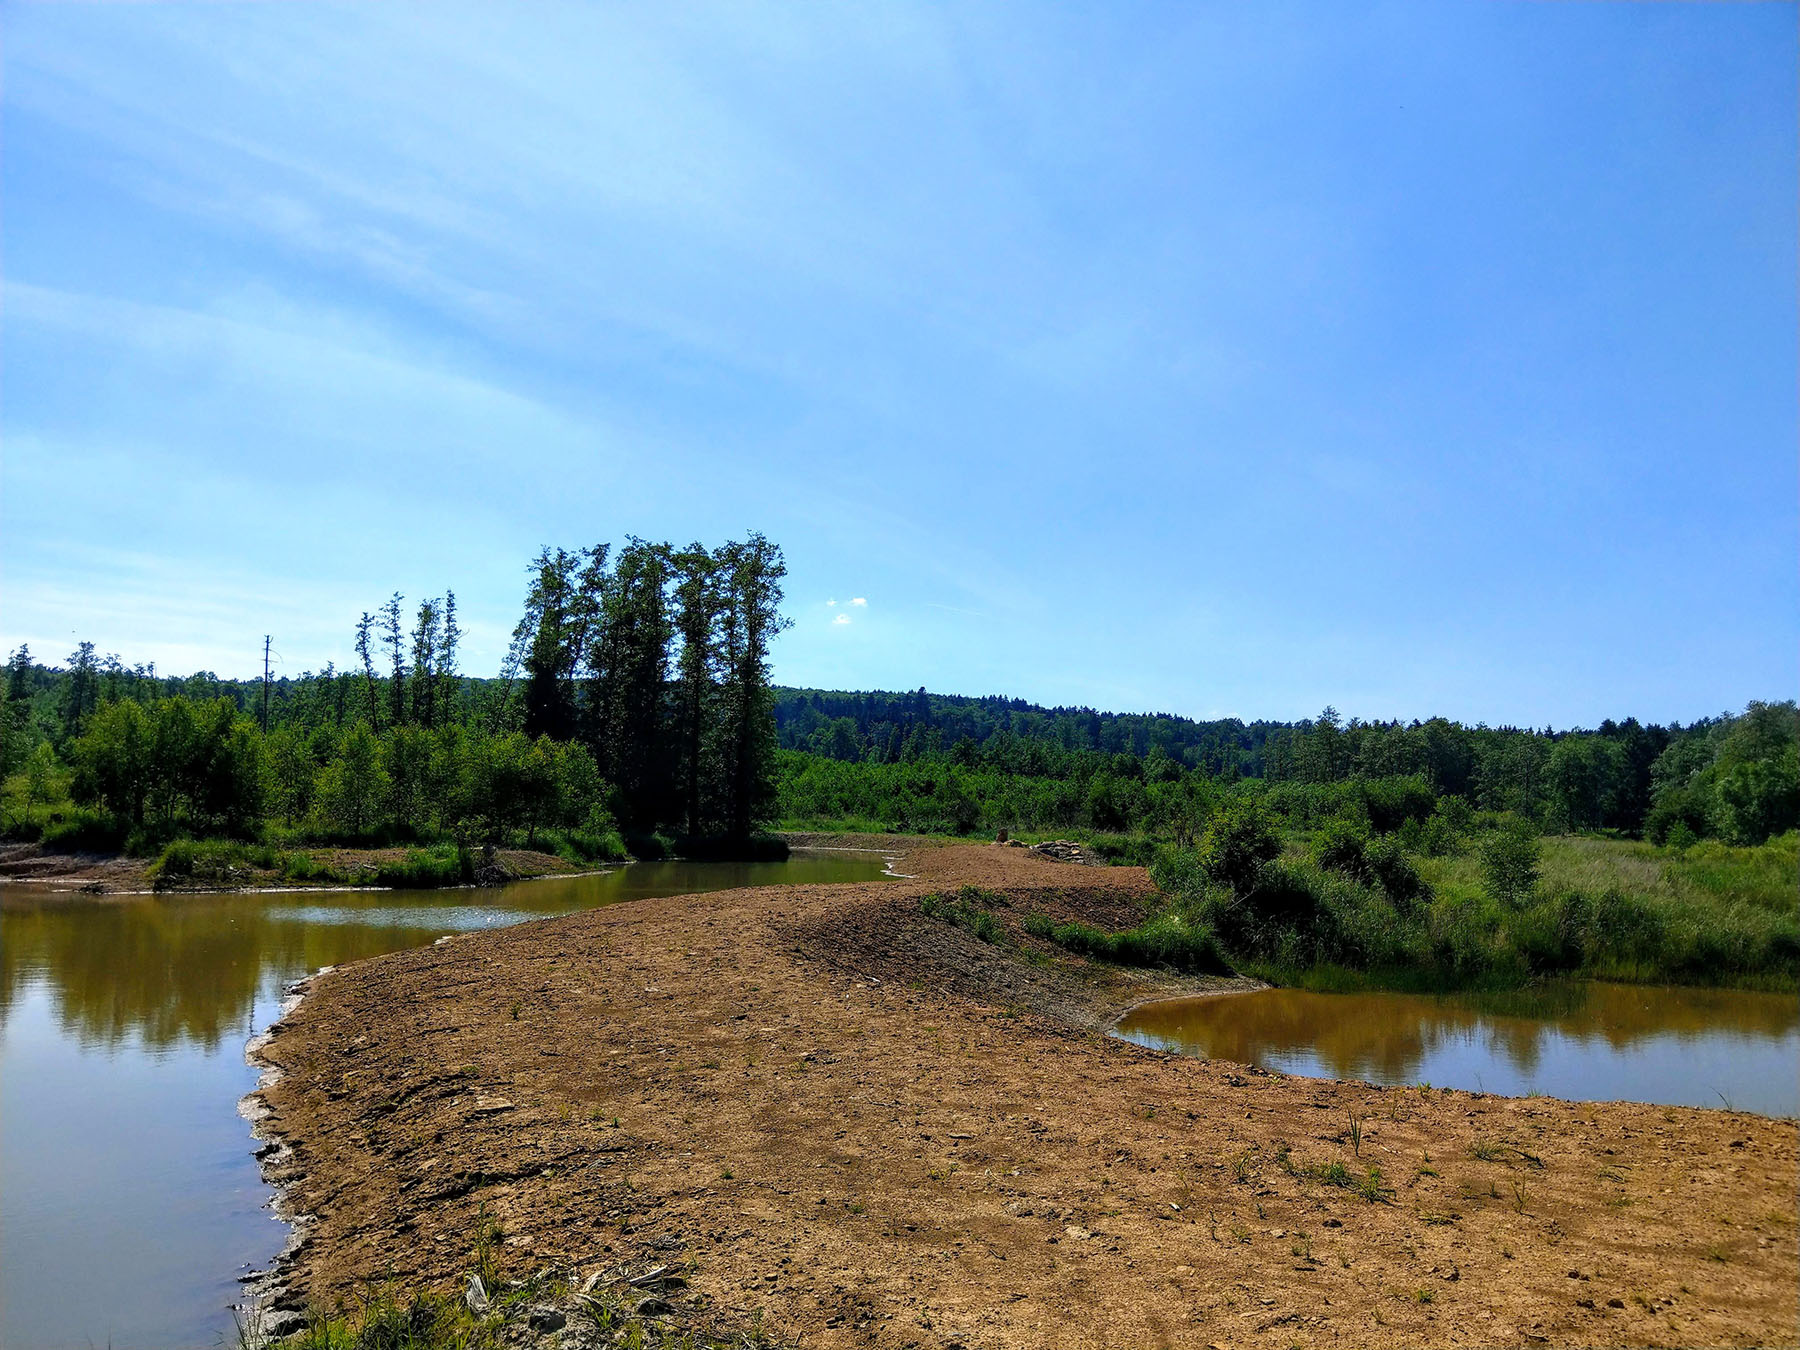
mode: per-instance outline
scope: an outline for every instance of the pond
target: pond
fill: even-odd
[[[1559,982],[1498,995],[1424,996],[1389,993],[1325,994],[1286,989],[1163,1001],[1138,1007],[1118,1023],[1117,1035],[1146,1046],[1310,1076],[1358,1080],[1387,1085],[1420,1083],[1508,1095],[1540,1094],[1576,1100],[1628,1100],[1668,1105],[1728,1107],[1769,1115],[1800,1116],[1800,998],[1735,990]]]
[[[235,1343],[230,1307],[239,1298],[238,1276],[269,1264],[287,1240],[250,1152],[256,1144],[236,1108],[258,1077],[244,1059],[245,1043],[275,1018],[287,983],[322,967],[432,942],[441,935],[557,915],[608,903],[745,886],[872,881],[885,867],[880,856],[846,851],[798,851],[786,863],[638,863],[605,873],[516,883],[499,889],[410,892],[328,891],[117,898],[76,897],[11,885],[0,889],[0,1345],[12,1350],[46,1347],[193,1347]]]

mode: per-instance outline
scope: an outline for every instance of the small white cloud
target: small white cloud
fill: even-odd
[[[851,606],[866,607],[868,602],[864,597],[855,597],[850,602]]]
[[[839,603],[834,599],[829,599],[825,602],[828,607],[834,607]]]
[[[847,625],[851,623],[851,616],[844,613],[839,613],[833,620],[833,625]]]

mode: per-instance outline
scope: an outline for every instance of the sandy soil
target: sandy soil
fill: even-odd
[[[751,890],[634,903],[456,940],[351,966],[319,978],[264,1052],[283,1075],[266,1093],[295,1207],[314,1216],[289,1270],[289,1302],[333,1303],[373,1277],[452,1284],[466,1269],[479,1205],[502,1221],[516,1269],[658,1260],[690,1262],[683,1308],[712,1320],[750,1321],[804,1346],[1783,1345],[1796,1343],[1796,1125],[1743,1114],[1399,1089],[1289,1078],[1159,1054],[1106,1038],[1099,1029],[1134,1001],[1194,986],[1052,956],[1016,928],[1029,909],[1126,921],[1150,887],[1141,870],[1084,868],[977,845],[912,850],[902,865],[917,881]],[[1002,888],[1014,947],[1000,951],[918,912],[917,896],[952,882]],[[1378,1201],[1307,1176],[1330,1162],[1381,1173]],[[1366,1116],[1357,1156],[1350,1115]]]

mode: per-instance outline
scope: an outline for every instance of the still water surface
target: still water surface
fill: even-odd
[[[286,1240],[251,1155],[253,1140],[236,1104],[256,1083],[244,1059],[245,1042],[276,1016],[286,984],[319,968],[431,942],[446,933],[496,927],[615,902],[755,885],[867,881],[880,875],[881,858],[848,852],[796,852],[786,863],[640,863],[603,874],[525,882],[497,889],[424,892],[311,892],[93,899],[9,886],[0,890],[0,1345],[10,1350],[46,1347],[207,1347],[229,1342],[238,1275],[271,1262]]]
[[[1360,1080],[1386,1085],[1419,1083],[1509,1095],[1540,1094],[1576,1100],[1631,1100],[1669,1105],[1724,1106],[1771,1115],[1800,1116],[1800,1001],[1793,996],[1726,990],[1568,982],[1499,995],[1434,997],[1387,993],[1323,994],[1286,989],[1165,1001],[1137,1008],[1118,1024],[1117,1033],[1145,1046],[1260,1066],[1298,1075]]]

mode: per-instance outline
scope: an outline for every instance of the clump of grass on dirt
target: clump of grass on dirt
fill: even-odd
[[[269,846],[224,839],[179,839],[168,844],[146,872],[153,886],[159,889],[181,884],[227,884],[251,880],[257,872],[273,872],[282,868],[285,857]]]
[[[1109,932],[1075,920],[1059,923],[1040,913],[1028,915],[1023,924],[1027,932],[1072,952],[1116,964],[1161,967],[1184,972],[1227,972],[1230,968],[1211,929],[1173,912],[1164,912],[1134,928],[1119,932]]]
[[[1001,901],[995,893],[973,886],[963,886],[953,897],[934,892],[919,898],[919,909],[926,915],[964,929],[985,943],[998,944],[1004,942],[1004,930],[992,908]]]

